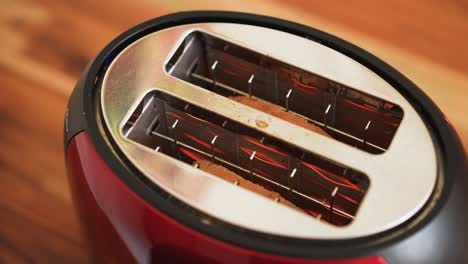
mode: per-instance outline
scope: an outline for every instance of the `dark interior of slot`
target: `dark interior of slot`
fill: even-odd
[[[127,138],[186,163],[193,164],[199,160],[207,160],[225,168],[241,177],[266,189],[280,194],[282,199],[285,199],[299,208],[305,213],[337,226],[343,226],[349,224],[353,219],[369,186],[369,180],[367,176],[360,172],[344,166],[242,124],[200,107],[188,103],[178,98],[160,91],[155,91],[148,94],[134,111],[124,126],[123,133]],[[295,168],[296,172],[291,179],[291,174]],[[257,153],[252,160],[253,152]]]
[[[309,122],[322,128],[332,137],[337,140],[371,153],[376,154],[386,152],[403,118],[403,110],[397,105],[346,86],[323,77],[306,71],[257,52],[205,33],[197,31],[188,35],[167,63],[166,70],[173,76],[227,97],[238,96],[253,96],[260,99],[283,107],[292,113],[298,114]]]

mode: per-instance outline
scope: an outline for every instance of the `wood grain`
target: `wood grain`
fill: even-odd
[[[190,1],[143,1],[134,3],[122,0],[112,1],[0,0],[0,81],[0,227],[0,263],[62,262],[71,263],[85,263],[90,261],[86,243],[79,232],[79,223],[72,204],[65,172],[62,141],[63,118],[68,96],[84,67],[100,49],[125,29],[156,16],[175,11],[198,9],[215,9],[251,12],[280,17],[306,24],[335,34],[371,51],[401,71],[416,83],[442,108],[458,132],[468,150],[468,119],[464,116],[466,101],[468,97],[468,54],[464,50],[468,45],[467,3],[463,1],[407,1],[399,0],[382,2],[369,0],[349,1],[308,1],[304,0],[280,1],[218,1],[210,0]]]

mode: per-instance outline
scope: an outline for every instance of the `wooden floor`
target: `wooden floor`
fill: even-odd
[[[45,263],[84,263],[90,261],[85,242],[79,232],[78,220],[72,206],[65,173],[62,140],[63,117],[68,97],[81,71],[97,52],[120,32],[147,19],[171,12],[195,9],[220,9],[259,13],[294,20],[330,32],[369,50],[400,70],[422,88],[441,107],[458,132],[468,150],[468,121],[466,117],[468,93],[468,3],[461,0],[384,1],[365,0],[351,1],[344,0],[332,1],[309,0],[229,1],[202,0],[196,1],[166,1],[146,0],[141,2],[122,0],[109,1],[13,0],[0,0],[0,227],[0,263],[40,262]]]

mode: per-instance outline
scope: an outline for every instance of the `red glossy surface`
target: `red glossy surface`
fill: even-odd
[[[74,137],[70,142],[67,148],[67,163],[73,195],[81,217],[82,222],[97,262],[102,263],[127,263],[136,261],[146,263],[222,263],[251,264],[274,263],[287,264],[292,263],[327,264],[384,264],[385,260],[378,256],[373,256],[350,260],[307,260],[283,257],[258,252],[231,245],[204,235],[182,225],[163,214],[138,196],[123,183],[119,179],[103,161],[95,150],[86,132],[82,132]]]

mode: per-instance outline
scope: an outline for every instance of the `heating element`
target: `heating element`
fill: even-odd
[[[166,69],[171,75],[219,94],[241,102],[246,97],[254,97],[281,106],[284,110],[301,117],[324,130],[333,138],[369,152],[378,154],[386,151],[392,140],[403,117],[403,111],[398,105],[367,94],[337,82],[309,72],[227,41],[202,32],[197,31],[191,33],[187,36],[166,65]]]
[[[144,98],[123,128],[123,132],[126,137],[160,152],[217,175],[242,188],[241,178],[254,184],[246,183],[246,188],[273,199],[277,202],[286,204],[291,207],[338,226],[347,224],[351,222],[369,186],[369,180],[364,174],[316,155],[239,123],[199,107],[194,106],[176,97],[160,92],[152,92]],[[221,165],[226,170],[214,168]],[[200,163],[204,164],[201,168]]]

